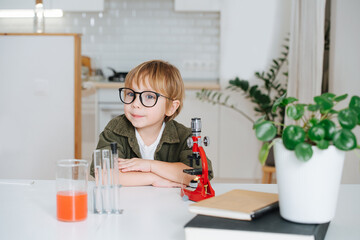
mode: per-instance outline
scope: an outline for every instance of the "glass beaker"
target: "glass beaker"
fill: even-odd
[[[88,172],[88,164],[86,160],[66,159],[57,161],[56,180],[56,189],[57,193],[56,197],[57,201],[57,219],[61,221],[79,221],[87,219],[88,205],[87,192]]]

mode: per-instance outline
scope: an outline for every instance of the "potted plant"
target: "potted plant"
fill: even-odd
[[[250,85],[248,81],[237,77],[234,79],[229,80],[229,85],[225,88],[231,92],[240,93],[255,104],[254,111],[260,115],[264,116],[265,120],[283,122],[284,112],[284,106],[279,106],[277,111],[273,112],[272,107],[275,102],[279,98],[286,93],[286,85],[288,77],[287,66],[287,59],[289,51],[289,47],[287,45],[283,45],[283,49],[280,57],[272,60],[272,64],[267,72],[255,72],[255,76],[258,81],[262,82],[262,85],[258,84]],[[214,104],[217,104],[231,109],[237,112],[253,123],[255,122],[251,117],[235,105],[229,101],[231,95],[225,91],[215,91],[206,89],[202,89],[196,96],[200,100]],[[264,159],[263,165],[266,160],[266,165],[274,166],[273,158]],[[289,40],[287,37],[285,41]]]
[[[354,95],[346,108],[339,110],[333,109],[337,104],[347,98],[347,94],[337,96],[331,93],[325,93],[319,96],[314,97],[314,104],[305,104],[297,103],[297,98],[282,96],[274,103],[272,111],[276,111],[279,106],[286,107],[286,115],[295,122],[289,125],[266,120],[264,116],[254,123],[256,137],[265,143],[258,154],[261,162],[266,156],[273,145],[277,170],[276,172],[279,195],[280,213],[283,218],[291,221],[303,223],[322,223],[331,221],[335,213],[338,192],[340,184],[345,153],[356,148],[360,148],[357,144],[357,140],[352,131],[360,122],[360,97]],[[279,129],[275,126],[280,125],[284,127]]]

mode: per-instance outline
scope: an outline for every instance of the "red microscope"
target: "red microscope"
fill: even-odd
[[[191,200],[196,202],[215,196],[215,192],[211,186],[208,175],[212,172],[208,170],[208,165],[206,155],[202,146],[201,133],[201,118],[191,118],[191,127],[193,136],[188,138],[187,143],[189,148],[192,148],[192,155],[187,156],[190,160],[190,167],[193,167],[193,161],[195,160],[197,165],[199,165],[201,159],[201,164],[202,168],[192,169],[184,169],[183,172],[195,176],[194,181],[197,182],[197,186],[195,190],[190,189],[186,188],[182,189],[181,194],[182,197],[187,196]],[[209,138],[204,136],[203,142],[205,146],[209,146]]]

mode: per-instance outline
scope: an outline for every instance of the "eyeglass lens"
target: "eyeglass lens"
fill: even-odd
[[[148,91],[144,91],[139,94],[140,100],[141,103],[146,107],[151,107],[155,105],[157,101],[158,96],[157,95],[155,92]],[[131,103],[135,100],[136,96],[136,94],[133,90],[129,89],[121,89],[120,94],[121,102],[122,100],[125,104],[129,104]]]

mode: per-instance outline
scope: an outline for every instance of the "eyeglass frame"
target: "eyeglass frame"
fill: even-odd
[[[119,97],[121,102],[125,104],[130,104],[134,102],[136,98],[136,94],[139,94],[141,104],[145,107],[149,108],[154,107],[157,103],[158,100],[160,96],[170,100],[173,101],[175,100],[153,91],[147,91],[137,92],[130,88],[126,88],[126,87],[124,88],[119,88]],[[154,105],[150,106],[148,106],[144,105],[142,98],[142,96],[141,96],[144,92],[148,92],[152,93],[156,95],[156,99]],[[131,102],[127,103],[126,103],[122,100],[121,95],[122,90],[127,90],[125,89],[130,90],[135,94],[133,100]]]

